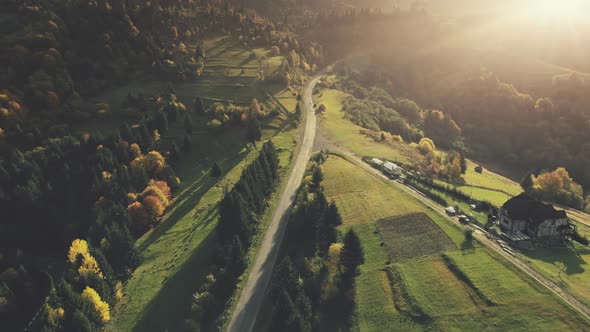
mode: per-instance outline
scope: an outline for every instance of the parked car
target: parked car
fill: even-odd
[[[454,216],[458,213],[456,209],[455,208],[455,207],[450,206],[446,208],[445,207],[445,212],[450,216]]]

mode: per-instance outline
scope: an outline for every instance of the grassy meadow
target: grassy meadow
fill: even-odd
[[[586,305],[590,307],[590,248],[575,243],[573,248],[541,248],[533,250],[520,252],[520,256],[538,271],[571,294]]]
[[[330,200],[335,200],[343,217],[344,224],[340,227],[343,231],[351,227],[357,231],[364,247],[366,262],[360,267],[361,273],[357,278],[356,297],[358,330],[363,331],[426,330],[474,330],[478,329],[519,331],[530,330],[583,330],[590,327],[590,322],[585,321],[548,291],[498,257],[476,243],[469,250],[459,250],[464,240],[462,229],[401,190],[345,160],[335,156],[331,156],[323,166],[325,177],[323,185]],[[413,241],[406,239],[402,245],[410,252],[414,249],[419,252],[425,241],[450,241],[445,253],[450,259],[445,260],[439,252],[420,258],[411,258],[392,264],[388,250],[398,244],[387,244],[386,241],[401,241],[395,235],[383,236],[379,231],[379,220],[387,218],[389,222],[402,221],[408,222],[407,214],[423,213],[429,218],[422,218],[417,222],[416,230],[437,227],[442,232],[433,232],[429,240],[418,236]],[[447,261],[455,262],[452,269]]]
[[[342,100],[348,95],[342,91],[331,89],[322,90],[321,94],[314,96],[317,101],[326,105],[326,111],[320,122],[321,129],[325,132],[324,136],[337,146],[341,146],[360,156],[372,156],[408,164],[412,162],[415,152],[409,145],[401,143],[394,149],[389,146],[376,142],[371,138],[359,133],[363,128],[355,124],[344,118],[344,113],[342,110]]]
[[[231,187],[239,177],[243,168],[258,155],[258,150],[247,144],[245,129],[240,127],[210,131],[204,125],[209,118],[193,115],[192,149],[188,152],[183,152],[174,168],[182,183],[161,224],[137,240],[136,245],[141,257],[141,264],[134,272],[125,286],[125,297],[114,309],[113,318],[105,330],[112,331],[177,331],[182,329],[184,319],[188,317],[193,295],[209,272],[215,239],[214,232],[218,217],[217,206],[223,195],[224,188]],[[217,59],[218,63],[209,59],[210,67],[206,67],[204,81],[175,87],[178,96],[188,107],[193,96],[211,97],[248,103],[254,97],[260,98],[264,106],[270,109],[277,107],[268,102],[261,86],[257,86],[253,77],[237,78],[225,69],[240,66],[246,68],[246,76],[250,75],[256,59],[251,59],[251,52],[220,39],[209,44],[208,56]],[[288,114],[281,113],[261,122],[264,140],[272,139],[279,153],[281,181],[285,179],[290,167],[292,155],[298,143],[299,130]],[[176,139],[179,146],[184,132],[182,117],[173,124],[158,144],[169,144]],[[280,101],[290,112],[294,112],[296,101],[292,94],[270,86],[280,95]],[[269,202],[270,207],[262,217],[260,227],[264,228],[270,219],[272,207],[280,196],[273,193]],[[210,168],[217,161],[225,173],[219,181],[209,175]],[[248,86],[238,89],[232,87],[236,80],[248,79]],[[220,85],[203,90],[198,86],[206,86],[216,79]],[[252,246],[250,256],[255,254],[256,246]],[[127,93],[116,91],[122,99]],[[218,71],[208,75],[207,71]]]

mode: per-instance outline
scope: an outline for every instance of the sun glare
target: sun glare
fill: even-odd
[[[551,20],[568,21],[578,19],[582,16],[584,0],[531,0],[530,5],[532,14],[538,18],[546,20]]]

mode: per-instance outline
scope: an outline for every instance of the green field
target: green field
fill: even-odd
[[[464,177],[466,185],[483,187],[503,191],[510,195],[515,196],[521,193],[522,189],[519,184],[511,180],[484,168],[482,174],[475,172],[476,165],[473,161],[467,160],[467,169],[466,174],[462,176]]]
[[[341,146],[360,156],[372,156],[386,159],[402,163],[411,164],[416,156],[416,150],[411,148],[407,144],[399,143],[395,149],[387,145],[376,142],[372,139],[360,133],[363,128],[354,124],[343,117],[342,106],[342,100],[348,95],[338,90],[328,89],[322,91],[320,95],[314,96],[317,101],[325,104],[327,108],[324,118],[320,121],[321,127],[325,132],[324,136],[337,146]]]
[[[478,329],[519,331],[524,330],[536,330],[547,331],[588,329],[590,325],[562,303],[551,293],[520,273],[501,258],[494,256],[478,244],[472,249],[465,251],[454,249],[446,251],[471,283],[448,267],[439,254],[417,259],[410,259],[400,263],[389,264],[388,249],[378,231],[377,221],[385,218],[423,212],[447,234],[436,233],[429,241],[441,241],[448,236],[454,244],[451,248],[459,247],[464,239],[461,229],[396,187],[366,172],[348,161],[331,155],[324,165],[325,178],[323,185],[330,200],[335,200],[343,217],[342,231],[352,227],[357,231],[364,247],[366,262],[360,267],[361,273],[357,280],[356,295],[358,328],[362,331],[429,330],[474,330]],[[424,239],[417,237],[414,243],[407,241],[404,246],[422,246]],[[485,298],[492,299],[495,305],[487,304]]]
[[[134,272],[125,286],[125,297],[115,308],[106,331],[177,331],[182,329],[184,319],[188,318],[193,294],[210,271],[212,254],[215,242],[214,230],[217,222],[217,206],[226,187],[231,187],[239,177],[243,168],[257,155],[258,151],[247,144],[245,130],[241,127],[212,131],[205,128],[207,117],[193,115],[194,127],[192,135],[193,145],[189,153],[181,153],[180,161],[173,167],[183,183],[166,214],[163,223],[141,237],[136,243],[141,259],[141,264]],[[263,140],[272,139],[279,153],[281,180],[285,180],[298,138],[298,129],[287,114],[262,120]],[[246,60],[251,52],[220,40],[211,44],[216,46],[208,56],[224,58],[220,62],[229,65],[252,66]],[[242,96],[238,96],[232,87],[233,77],[221,77],[219,82],[225,87],[216,90],[214,97],[229,100],[236,98],[245,103],[258,96],[262,102],[267,98],[252,80]],[[175,88],[181,101],[189,100],[195,95],[210,97],[210,91],[186,85]],[[169,131],[162,135],[161,145],[170,144],[184,135],[183,121],[170,125]],[[226,175],[219,181],[209,176],[209,170],[217,161]],[[290,111],[294,111],[295,97],[291,94],[282,94],[281,101]],[[279,195],[273,195],[268,203],[272,207]],[[265,226],[269,217],[263,214],[261,228]],[[122,99],[126,93],[115,91]],[[200,82],[194,84],[201,85],[209,83]],[[218,71],[225,71],[221,68],[214,68]],[[210,77],[207,82],[217,78]]]
[[[416,213],[395,217],[387,218],[380,220],[376,224],[392,262],[399,262],[407,260],[431,255],[456,248],[450,238],[426,215],[422,213]]]
[[[590,306],[590,248],[577,244],[572,248],[540,248],[535,250],[522,252],[520,256],[538,271],[560,286],[568,291],[575,297],[588,306]]]

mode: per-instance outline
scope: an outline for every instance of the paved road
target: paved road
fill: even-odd
[[[587,319],[590,320],[590,309],[571,295],[570,293],[563,289],[528,265],[523,260],[508,253],[496,242],[487,238],[481,230],[471,226],[466,226],[474,229],[474,237],[482,244],[494,251],[501,256],[509,261],[522,271],[550,290]],[[337,151],[368,172],[376,175],[394,184],[429,207],[436,211],[456,224],[460,224],[457,219],[449,217],[445,212],[444,208],[411,188],[396,181],[391,180],[380,172],[364,162],[356,155],[352,153],[338,149]]]
[[[306,120],[302,142],[300,150],[277,208],[258,251],[255,261],[231,318],[227,332],[250,332],[253,328],[265,294],[280,247],[287,224],[289,211],[301,182],[309,159],[311,155],[315,137],[316,121],[315,112],[313,108],[312,93],[314,87],[320,79],[321,75],[311,80],[305,88],[302,96],[303,110],[306,114]]]

